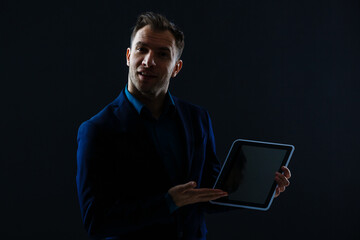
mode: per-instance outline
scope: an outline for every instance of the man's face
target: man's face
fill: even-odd
[[[168,31],[161,31],[163,32],[153,31],[148,25],[138,30],[133,40],[131,48],[127,48],[127,65],[129,66],[128,87],[129,91],[134,94],[138,94],[156,97],[167,92],[169,86],[170,78],[175,77],[182,67],[182,61],[178,59],[177,55],[178,53],[175,42],[174,36]]]

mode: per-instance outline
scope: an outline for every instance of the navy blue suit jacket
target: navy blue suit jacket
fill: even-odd
[[[209,204],[194,204],[179,208],[175,212],[170,213],[165,196],[168,190],[176,184],[172,182],[160,156],[143,126],[139,115],[130,103],[122,90],[118,98],[89,120],[85,121],[80,127],[78,132],[77,173],[76,177],[80,207],[84,225],[89,235],[95,238],[114,237],[114,239],[137,239],[154,237],[158,239],[205,239],[206,229],[204,218],[204,214]],[[220,166],[216,156],[213,130],[208,112],[203,109],[173,97],[174,103],[183,127],[183,139],[186,158],[184,162],[185,171],[183,182],[196,181],[199,187],[212,187],[218,174]]]

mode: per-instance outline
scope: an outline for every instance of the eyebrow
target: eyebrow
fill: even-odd
[[[142,46],[146,47],[150,47],[149,45],[143,42],[140,41],[136,43],[135,46],[136,47]],[[167,47],[161,47],[157,48],[159,50],[166,51],[170,53],[171,53],[171,50]]]

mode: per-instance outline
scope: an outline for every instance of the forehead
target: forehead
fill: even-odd
[[[133,40],[133,46],[135,43],[135,45],[140,42],[145,44],[151,47],[158,48],[162,48],[166,47],[172,49],[172,51],[175,47],[175,39],[171,32],[167,30],[165,31],[153,31],[149,25],[146,26],[138,30]]]

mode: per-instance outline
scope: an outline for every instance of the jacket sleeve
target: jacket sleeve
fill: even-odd
[[[207,111],[208,133],[208,139],[206,145],[206,152],[204,168],[203,173],[204,171],[203,182],[202,187],[213,188],[216,180],[220,172],[221,168],[221,164],[218,159],[216,154],[216,150],[215,139],[212,124],[209,113]],[[225,206],[215,205],[209,202],[202,204],[202,208],[208,213],[215,213],[226,212],[231,210],[235,210],[239,208]]]
[[[99,130],[95,125],[89,122],[85,122],[80,127],[78,132],[77,169],[77,174],[76,179],[80,208],[84,225],[89,235],[96,238],[129,233],[150,225],[156,223],[167,223],[170,219],[170,213],[166,199],[166,192],[141,198],[128,196],[126,191],[120,192],[124,189],[114,189],[108,186],[111,183],[102,169],[105,161],[104,156],[104,143]],[[114,194],[115,191],[119,193]]]
[[[221,165],[217,157],[216,152],[215,139],[212,126],[212,123],[208,112],[206,112],[207,127],[208,135],[206,144],[205,161],[203,172],[202,187],[212,188],[213,187],[218,175],[220,171]]]

